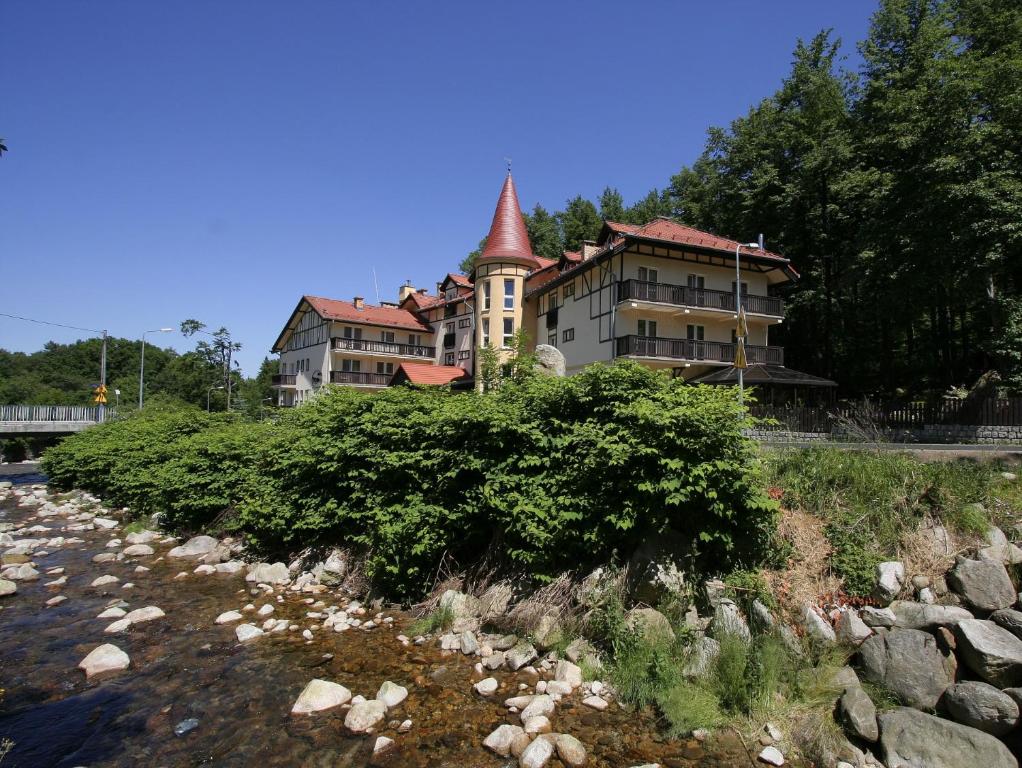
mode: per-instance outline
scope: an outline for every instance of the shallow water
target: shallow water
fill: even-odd
[[[33,519],[34,509],[17,507],[10,500],[0,503],[0,521],[51,527],[51,532],[26,536],[79,536],[87,543],[63,547],[35,560],[43,578],[35,582],[18,582],[18,594],[0,600],[0,738],[15,742],[2,768],[42,768],[46,766],[359,766],[497,768],[516,764],[488,753],[480,743],[499,723],[519,723],[502,705],[503,698],[517,694],[519,683],[534,684],[538,678],[502,670],[493,673],[502,686],[492,700],[481,699],[470,687],[479,679],[468,657],[442,652],[432,644],[404,647],[395,637],[408,629],[411,617],[393,611],[394,625],[340,633],[316,628],[303,595],[252,597],[242,576],[213,575],[174,580],[174,575],[195,565],[187,560],[157,560],[170,546],[152,542],[157,555],[97,565],[90,560],[119,532],[98,530],[63,534],[64,516]],[[653,715],[626,710],[614,704],[602,714],[583,706],[577,694],[560,701],[551,719],[555,730],[577,736],[586,747],[591,767],[619,768],[657,762],[669,768],[755,765],[740,745],[723,741],[713,751],[694,741],[669,741],[659,734]],[[388,712],[388,721],[371,736],[354,736],[343,727],[345,708],[302,717],[290,715],[291,706],[307,682],[316,677],[335,681],[371,699],[384,679],[409,687],[409,699]],[[298,632],[268,634],[244,645],[237,644],[233,625],[214,625],[215,616],[248,603],[275,605],[274,616],[315,630],[315,639],[307,643]],[[166,611],[166,617],[130,627],[126,633],[107,635],[102,631],[112,620],[94,618],[116,598],[129,602],[128,610],[154,604]],[[94,647],[110,641],[130,654],[130,669],[87,680],[77,665]],[[63,566],[69,582],[61,588],[45,587],[45,569]],[[371,749],[378,735],[393,737],[396,747],[374,761]],[[174,727],[187,718],[198,719],[198,728],[176,737]],[[89,587],[92,580],[107,573],[121,581],[101,588]],[[327,593],[316,597],[331,606],[342,603],[342,595]],[[58,593],[70,598],[56,607],[45,607],[45,601]],[[398,733],[397,724],[408,717],[414,722],[410,733]],[[147,574],[133,573],[139,563],[152,568]],[[261,622],[247,613],[245,621]]]

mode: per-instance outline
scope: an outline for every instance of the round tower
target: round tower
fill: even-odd
[[[512,336],[522,328],[525,279],[527,274],[540,266],[532,251],[510,168],[499,197],[485,246],[473,269],[472,277],[475,291],[475,345],[477,349],[486,346],[497,347],[499,358],[503,361],[508,355]],[[478,359],[476,377],[479,382]]]

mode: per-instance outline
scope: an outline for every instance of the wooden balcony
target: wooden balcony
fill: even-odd
[[[435,357],[436,347],[359,339],[352,339],[340,337],[335,337],[330,340],[333,351],[343,351],[360,352],[372,355],[388,355],[404,357],[431,359]]]
[[[649,358],[707,363],[733,363],[736,345],[732,343],[629,335],[616,338],[616,354],[620,357]],[[746,355],[749,363],[761,363],[777,365],[784,365],[783,347],[746,345]]]
[[[708,289],[702,289],[664,283],[655,283],[630,279],[618,283],[618,300],[641,302],[693,309],[702,309],[735,313],[735,296],[733,292]],[[783,317],[784,309],[783,300],[779,298],[759,295],[742,295],[742,303],[747,313],[777,317]]]
[[[330,377],[331,383],[338,384],[343,384],[351,386],[384,387],[388,386],[393,375],[367,372],[332,371]]]
[[[280,388],[281,387],[292,387],[296,386],[296,374],[273,374],[271,377],[271,386]]]

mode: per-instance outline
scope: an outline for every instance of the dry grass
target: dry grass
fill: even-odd
[[[570,573],[565,573],[516,604],[507,615],[505,620],[508,628],[524,633],[535,632],[544,616],[552,616],[563,626],[577,619],[576,594],[578,587]]]
[[[821,596],[838,592],[842,582],[830,569],[831,546],[823,531],[824,521],[802,510],[782,508],[776,536],[790,545],[792,554],[788,559],[784,571],[768,570],[764,574],[773,593],[784,611],[791,615],[797,615],[803,604],[808,601],[815,604]]]
[[[944,527],[943,531],[937,522],[926,521],[913,531],[906,531],[899,540],[898,557],[905,565],[905,571],[907,578],[919,575],[928,576],[932,582],[943,575],[953,566],[956,554],[968,544],[976,544],[974,537],[967,537]]]

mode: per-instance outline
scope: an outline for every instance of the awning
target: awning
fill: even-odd
[[[760,364],[750,364],[744,371],[744,382],[745,386],[760,385],[821,387],[834,387],[839,386],[834,381],[778,365]],[[691,380],[692,383],[720,385],[738,384],[739,372],[734,366],[716,370]]]

